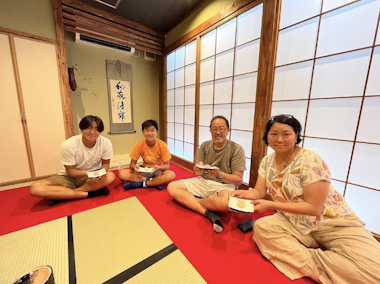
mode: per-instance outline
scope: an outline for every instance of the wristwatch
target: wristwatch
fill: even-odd
[[[223,177],[223,172],[219,172],[221,173],[217,176],[218,179],[222,179]]]

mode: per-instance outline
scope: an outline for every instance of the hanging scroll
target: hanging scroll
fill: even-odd
[[[106,63],[108,87],[110,119],[110,134],[129,133],[134,133],[133,114],[132,85],[132,66],[119,61],[113,61],[107,60]]]

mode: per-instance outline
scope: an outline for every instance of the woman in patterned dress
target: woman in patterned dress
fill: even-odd
[[[290,115],[279,115],[269,118],[263,140],[275,151],[262,159],[259,169],[259,174],[255,188],[248,190],[238,190],[230,194],[240,198],[251,199],[257,212],[262,212],[270,209],[278,211],[274,215],[261,218],[255,222],[253,238],[263,255],[270,261],[283,273],[292,280],[307,276],[318,283],[366,283],[380,283],[380,245],[345,201],[343,197],[331,184],[331,175],[327,165],[318,154],[305,148],[300,147],[302,127],[297,119]],[[263,199],[268,191],[273,201]]]

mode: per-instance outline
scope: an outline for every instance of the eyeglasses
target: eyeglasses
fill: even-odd
[[[218,128],[213,128],[209,130],[213,133],[215,133],[219,131],[220,133],[224,133],[227,129],[228,128],[220,127]]]
[[[273,116],[269,118],[268,122],[272,121],[276,118],[279,117],[283,117],[287,119],[291,119],[295,118],[291,115],[287,114],[281,114],[279,115]]]

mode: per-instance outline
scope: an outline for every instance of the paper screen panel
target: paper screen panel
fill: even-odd
[[[192,125],[184,125],[184,141],[190,143],[194,143],[194,126]]]
[[[174,107],[167,107],[167,121],[170,122],[174,122]]]
[[[236,48],[235,63],[235,75],[237,75],[256,71],[258,70],[259,54],[260,44],[260,40],[255,40],[255,41],[245,44]]]
[[[167,74],[167,89],[170,90],[168,89],[173,89],[174,87],[174,71]]]
[[[352,50],[369,46],[373,44],[379,11],[380,0],[375,1],[371,0],[364,0],[330,12],[322,16],[318,43],[317,56],[322,56]]]
[[[362,96],[366,80],[369,64],[371,49],[365,49],[363,50],[355,51],[333,56],[317,59],[315,64],[311,98],[336,97]]]
[[[168,90],[167,93],[167,106],[174,106],[174,95],[175,91],[172,89],[170,90]]]
[[[200,146],[203,142],[211,140],[211,136],[210,129],[209,125],[207,126],[199,126],[199,144]]]
[[[281,12],[280,29],[310,18],[315,16],[319,14],[321,9],[321,0],[282,0]]]
[[[334,180],[331,180],[331,183],[336,190],[342,195],[344,195],[344,193],[345,183],[343,182],[338,181]]]
[[[196,78],[196,64],[192,64],[190,65],[185,67],[185,83],[186,87],[188,85],[195,84]]]
[[[175,64],[175,52],[173,52],[167,56],[167,71],[168,73],[174,70]]]
[[[304,147],[313,151],[317,153],[325,162],[329,168],[331,173],[331,177],[337,179],[345,181],[347,177],[348,169],[352,152],[353,142],[340,141],[323,139],[318,139],[306,137],[304,140]]]
[[[167,123],[167,136],[170,138],[174,138],[174,123]]]
[[[186,65],[197,62],[196,61],[196,41],[192,41],[192,42],[186,45],[185,58],[185,63]]]
[[[181,47],[175,51],[175,69],[177,69],[183,67],[185,62],[185,47]]]
[[[366,96],[375,95],[380,95],[380,79],[379,81],[380,73],[380,47],[376,47],[374,50],[370,69],[370,72],[367,85],[366,92]]]
[[[216,53],[219,53],[225,51],[234,47],[235,40],[236,24],[236,18],[233,18],[233,19],[220,26],[217,28],[216,39]]]
[[[312,59],[314,56],[318,27],[319,18],[315,18],[308,21],[299,24],[281,31],[279,34],[276,66],[292,63],[304,60]]]
[[[185,110],[184,123],[192,125],[196,124],[195,123],[195,106],[185,106]]]
[[[215,58],[214,57],[206,59],[200,62],[200,80],[201,84],[203,82],[210,81],[214,79],[214,66]]]
[[[185,105],[195,105],[195,85],[191,85],[193,86],[186,86],[185,89]]]
[[[242,146],[245,152],[245,156],[247,157],[251,157],[252,143],[252,136],[253,136],[252,132],[248,131],[231,130],[231,141],[237,143]]]
[[[304,133],[305,121],[306,119],[307,103],[306,99],[301,101],[293,101],[273,102],[272,105],[271,116],[273,116],[283,114],[289,114],[296,118],[300,123],[302,127],[302,134]]]
[[[373,188],[380,190],[380,185],[378,180],[380,175],[380,167],[378,167],[378,162],[380,158],[380,145],[367,144],[361,143],[356,143],[351,167],[348,181],[352,183]]]
[[[183,123],[184,115],[184,106],[176,106],[175,109],[175,122],[178,123]]]
[[[175,104],[176,106],[180,105],[184,105],[184,88],[182,87],[180,88],[176,88],[175,91]]]
[[[212,104],[213,102],[214,84],[213,80],[212,82],[208,82],[206,83],[200,84],[200,104]]]
[[[215,93],[214,102],[215,104],[224,103],[231,103],[232,89],[232,78],[233,77],[229,78],[218,80],[215,81]]]
[[[376,191],[369,189],[361,187],[348,184],[346,191],[345,198],[347,202],[355,212],[362,221],[366,223],[366,228],[380,235],[380,206],[379,208],[380,200],[380,191]]]
[[[324,0],[323,3],[323,8],[322,12],[330,11],[331,10],[340,7],[349,3],[356,2],[352,0]]]
[[[263,8],[263,4],[260,4],[238,16],[237,21],[237,28],[236,45],[240,45],[261,37],[261,33],[262,14]]]
[[[244,104],[233,104],[232,109],[232,115],[231,126],[233,129],[237,129],[251,131],[253,130],[254,118],[255,107],[255,103],[248,103]]]
[[[189,160],[187,161],[193,162],[194,160],[194,146],[193,144],[185,143],[184,144],[184,159]]]
[[[306,135],[309,136],[338,139],[348,140],[352,140],[354,139],[359,113],[361,102],[361,98],[349,98],[347,99],[337,99],[315,100],[310,101],[307,125],[306,130]],[[321,127],[322,124],[325,127]]]
[[[255,102],[256,95],[257,81],[257,73],[250,73],[248,74],[236,76],[234,78],[234,82],[233,89],[234,87],[233,98],[233,102],[235,103],[244,102]]]
[[[215,29],[201,37],[201,60],[202,60],[215,54],[215,43],[216,31]]]
[[[175,155],[181,158],[183,158],[183,153],[184,143],[181,141],[175,140]]]
[[[168,138],[167,141],[167,143],[170,153],[174,154],[175,153],[174,149],[175,151],[174,146],[175,148],[174,139]]]
[[[213,116],[213,106],[211,105],[203,105],[199,107],[199,125],[205,126],[209,126],[210,124],[210,122]]]
[[[231,104],[223,104],[221,105],[214,105],[214,116],[220,115],[225,117],[228,121],[230,121],[231,111]],[[210,120],[211,122],[211,119]]]
[[[276,68],[275,73],[275,78],[273,96],[273,100],[281,100],[304,99],[308,99],[310,89],[310,85],[313,65],[313,60],[304,62]]]
[[[359,130],[357,136],[357,141],[377,143],[380,144],[380,97],[366,97],[363,106],[360,121]]]
[[[176,88],[184,86],[184,68],[180,68],[175,71],[175,86]]]
[[[175,123],[175,138],[176,140],[180,140],[183,141],[184,139],[184,125],[180,123]]]
[[[234,50],[230,50],[216,56],[215,69],[215,79],[218,79],[228,77],[233,75],[233,68],[234,54]]]

